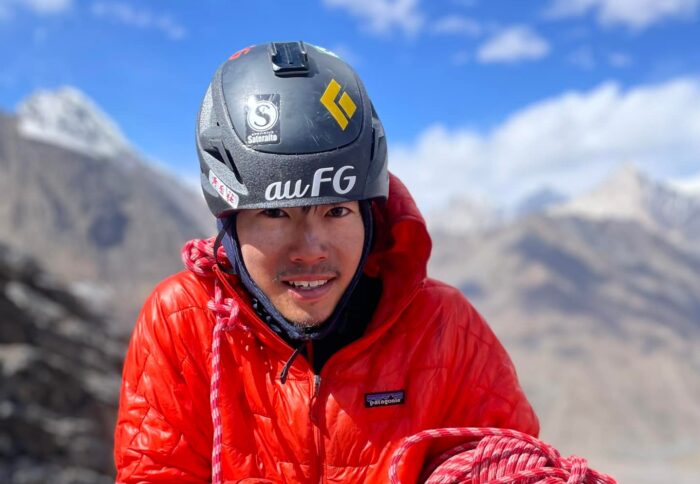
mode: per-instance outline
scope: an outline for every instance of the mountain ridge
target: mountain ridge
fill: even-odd
[[[634,220],[600,219],[544,213],[524,218],[491,231],[435,239],[429,273],[460,288],[489,322],[514,359],[524,389],[541,418],[542,438],[566,453],[586,456],[594,467],[610,473],[624,482],[647,483],[659,482],[692,483],[700,476],[700,439],[693,429],[700,428],[700,354],[696,351],[700,340],[700,248],[684,239],[675,239]],[[678,462],[696,463],[677,466]]]
[[[159,280],[183,268],[179,256],[182,245],[191,238],[210,236],[215,230],[214,220],[205,204],[202,196],[160,167],[152,167],[139,153],[131,152],[112,158],[55,144],[46,139],[27,138],[22,133],[17,115],[2,115],[0,121],[0,239],[15,249],[34,256],[46,269],[79,288],[94,287],[103,292],[103,313],[112,314],[122,331],[129,331],[146,296]]]
[[[108,159],[135,154],[135,150],[115,122],[90,99],[78,89],[68,86],[64,86],[54,90],[38,90],[20,102],[17,111],[19,133],[26,138],[42,141],[76,151],[97,159],[104,158]]]

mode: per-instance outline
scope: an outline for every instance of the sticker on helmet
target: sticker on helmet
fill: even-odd
[[[222,199],[228,203],[232,208],[236,209],[239,203],[239,199],[238,195],[234,192],[227,186],[210,170],[209,173],[209,181],[212,187],[218,192]]]
[[[280,94],[267,94],[265,95],[255,95],[249,96],[245,106],[246,124],[246,142],[248,145],[269,144],[276,144],[280,142],[280,125],[279,121],[280,107]]]
[[[317,169],[314,173],[311,183],[307,183],[302,179],[297,180],[277,181],[269,184],[265,191],[265,198],[269,201],[289,199],[304,198],[309,192],[309,197],[313,197],[326,196],[331,195],[324,185],[329,183],[335,195],[344,195],[351,191],[355,185],[357,179],[356,175],[351,174],[355,167],[351,165],[347,165],[339,168],[333,175],[334,167],[325,167]],[[349,171],[349,174],[344,174]]]
[[[256,47],[253,45],[250,46],[245,48],[238,51],[229,57],[229,60],[234,60],[238,59],[241,55],[245,55],[249,53],[253,47]]]
[[[336,104],[335,100],[341,90],[341,85],[335,79],[331,79],[320,99],[321,104],[325,107],[339,125],[342,130],[345,130],[349,122],[356,110],[356,105],[347,92],[344,92]]]

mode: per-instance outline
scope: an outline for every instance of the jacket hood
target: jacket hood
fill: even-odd
[[[375,204],[375,243],[365,267],[365,273],[371,277],[378,277],[382,280],[384,292],[383,299],[387,298],[395,302],[402,298],[403,294],[410,292],[426,278],[428,261],[432,247],[432,242],[427,230],[426,223],[407,188],[396,176],[390,174],[390,184],[388,201]]]

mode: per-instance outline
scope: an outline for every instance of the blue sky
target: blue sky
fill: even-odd
[[[545,185],[572,194],[590,188],[618,165],[632,162],[654,177],[693,184],[700,180],[700,0],[431,0],[269,0],[264,2],[209,0],[90,1],[72,0],[0,0],[0,109],[13,112],[20,101],[35,90],[71,85],[83,91],[114,119],[134,145],[145,154],[181,174],[197,174],[196,156],[193,146],[193,125],[199,102],[216,67],[232,53],[245,46],[275,40],[303,40],[329,48],[356,66],[384,123],[389,141],[391,168],[406,180],[424,209],[436,208],[453,197],[468,196],[500,203],[509,203]]]

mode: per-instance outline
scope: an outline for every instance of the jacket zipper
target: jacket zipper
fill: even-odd
[[[317,454],[317,460],[319,467],[318,476],[318,482],[322,484],[325,480],[325,448],[321,427],[320,410],[325,410],[325,405],[321,406],[321,400],[319,400],[322,379],[320,374],[316,373],[314,367],[314,361],[313,342],[309,342],[307,349],[307,353],[309,360],[309,364],[313,374],[313,378],[311,386],[312,392],[310,400],[309,415],[310,420],[313,427],[314,437],[314,443]]]

